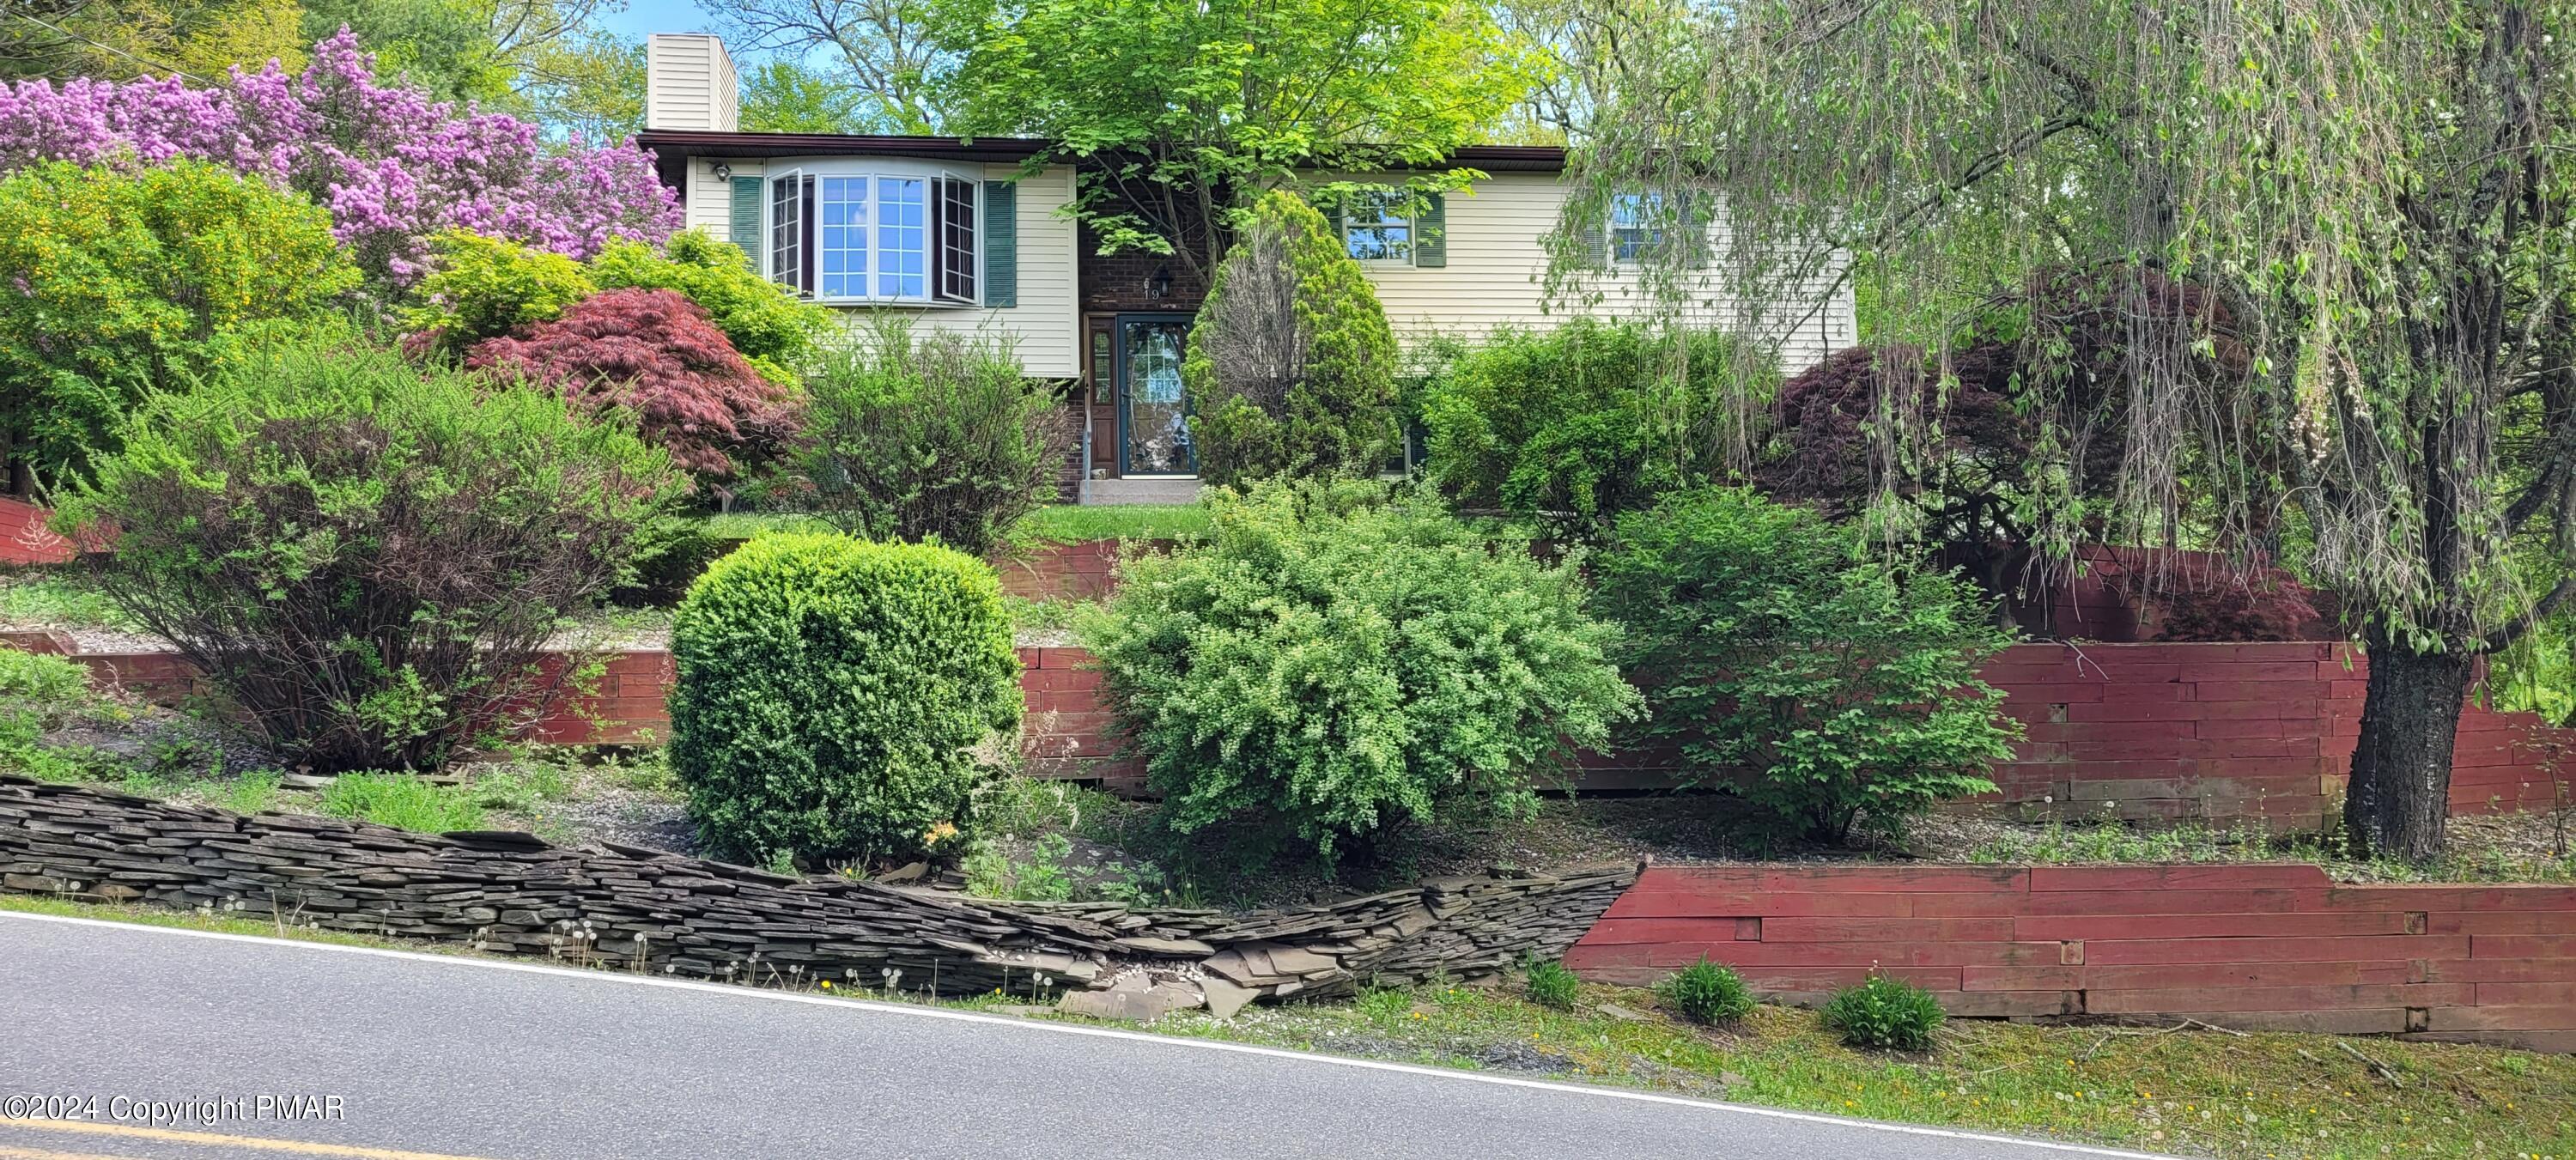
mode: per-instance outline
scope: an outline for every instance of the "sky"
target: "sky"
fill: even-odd
[[[694,0],[630,0],[622,11],[601,18],[600,22],[608,30],[622,36],[640,37],[657,32],[702,32],[714,30],[704,5]],[[706,0],[712,5],[723,0]]]

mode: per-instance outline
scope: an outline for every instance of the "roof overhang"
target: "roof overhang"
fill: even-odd
[[[1022,163],[1048,149],[1054,143],[1043,139],[649,130],[636,135],[637,144],[654,152],[659,176],[668,187],[683,189],[686,164],[693,158],[765,158],[807,156],[889,156],[937,160]],[[1460,148],[1444,164],[1490,172],[1560,172],[1565,166],[1566,150],[1552,146],[1483,145]]]

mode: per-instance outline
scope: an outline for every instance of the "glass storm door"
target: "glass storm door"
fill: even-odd
[[[1120,473],[1127,476],[1192,475],[1196,472],[1195,452],[1189,440],[1187,405],[1180,373],[1191,320],[1188,315],[1122,315],[1117,318],[1116,361]]]

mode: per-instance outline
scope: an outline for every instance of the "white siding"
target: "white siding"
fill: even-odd
[[[656,33],[648,37],[645,124],[647,129],[674,130],[734,131],[738,128],[739,78],[722,41],[713,35]]]
[[[717,161],[698,157],[690,162],[687,177],[688,186],[684,193],[685,227],[704,229],[710,236],[731,241],[757,259],[756,239],[731,238],[731,178],[719,179],[712,173]],[[731,177],[759,177],[763,171],[759,162],[734,161],[729,163]]]
[[[863,311],[897,311],[910,318],[917,329],[993,337],[1010,343],[1029,376],[1070,379],[1079,375],[1079,290],[1076,279],[1077,232],[1075,224],[1059,212],[1075,195],[1071,168],[1059,166],[1020,181],[1017,199],[1017,306],[1001,309],[913,306],[898,307],[834,306],[834,312],[854,316]],[[732,201],[730,181],[717,181],[712,172],[716,160],[700,158],[691,164],[686,220],[719,238],[729,237]],[[954,166],[990,180],[1010,180],[1020,172],[1016,163]],[[765,166],[761,160],[726,160],[734,177],[763,177]],[[779,165],[843,159],[835,156],[773,163]],[[757,262],[761,256],[753,246],[744,246]]]
[[[1636,315],[1653,309],[1632,281],[1610,279],[1595,287],[1603,293],[1597,304],[1547,303],[1545,235],[1556,229],[1565,193],[1557,174],[1504,172],[1444,197],[1446,266],[1431,268],[1372,263],[1363,265],[1401,342],[1437,333],[1477,340],[1500,328],[1545,329],[1581,313],[1611,316]],[[1700,287],[1701,301],[1688,312],[1694,323],[1740,327],[1751,320],[1776,333],[1804,319],[1794,332],[1779,334],[1783,368],[1793,373],[1856,341],[1856,324],[1849,290],[1844,288],[1812,318],[1805,317],[1816,299],[1777,302],[1758,314],[1744,310],[1718,285]]]

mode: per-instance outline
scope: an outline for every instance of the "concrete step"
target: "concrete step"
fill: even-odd
[[[1201,485],[1197,477],[1171,478],[1095,479],[1084,481],[1080,503],[1087,505],[1140,504],[1185,505],[1196,501]]]

